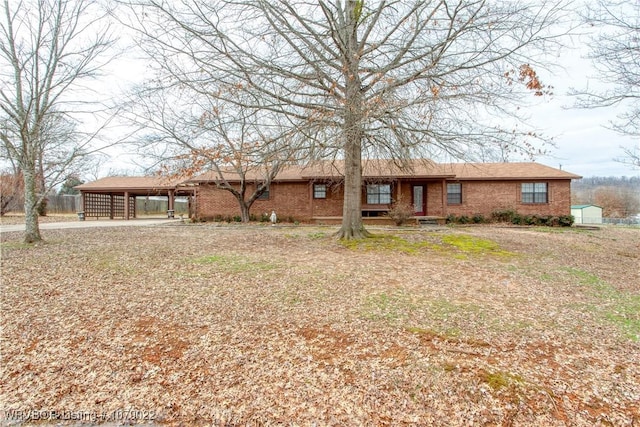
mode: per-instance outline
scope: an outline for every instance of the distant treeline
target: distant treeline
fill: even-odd
[[[572,182],[572,204],[593,204],[603,208],[603,216],[606,218],[626,218],[640,213],[640,176],[626,177],[595,177],[588,177]]]
[[[596,176],[592,177],[586,177],[572,182],[572,190],[582,190],[595,189],[599,187],[609,187],[609,186],[626,188],[640,190],[640,176],[625,177],[627,176],[617,177],[613,176],[609,177],[603,177]]]

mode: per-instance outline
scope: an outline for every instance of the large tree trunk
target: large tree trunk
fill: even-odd
[[[345,4],[347,24],[341,37],[347,42],[344,53],[345,68],[345,105],[344,126],[343,130],[345,163],[344,174],[344,192],[342,225],[337,236],[342,239],[354,239],[366,237],[370,235],[363,227],[361,207],[362,203],[361,199],[362,191],[362,142],[364,134],[363,123],[363,118],[365,114],[361,80],[359,74],[359,57],[357,37],[357,29],[359,16],[358,7],[358,2],[352,0]]]
[[[36,190],[37,187],[35,174],[27,168],[23,169],[24,184],[24,196],[25,226],[24,243],[32,243],[42,241],[39,228],[38,212],[37,208],[38,204],[38,196]]]
[[[348,140],[345,145],[345,165],[344,190],[343,211],[342,226],[338,233],[338,237],[342,239],[354,239],[368,237],[370,234],[364,229],[361,210],[362,204],[362,171],[361,148],[361,140]]]

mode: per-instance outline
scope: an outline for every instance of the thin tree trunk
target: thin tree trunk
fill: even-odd
[[[37,205],[38,205],[38,196],[36,190],[36,177],[32,170],[25,168],[23,171],[24,183],[24,195],[25,199],[24,203],[25,219],[25,226],[24,243],[30,243],[38,242],[42,240],[42,238],[40,234]]]
[[[44,195],[46,191],[46,185],[44,177],[44,167],[43,154],[41,151],[40,158],[38,164],[38,172],[36,180],[36,188],[39,195]],[[43,196],[38,202],[36,208],[37,212],[39,216],[47,216],[47,198]]]

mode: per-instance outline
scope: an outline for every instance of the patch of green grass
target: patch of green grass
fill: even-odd
[[[320,232],[317,232],[309,233],[308,236],[310,239],[322,239],[328,236],[327,235],[325,232],[318,231]]]
[[[449,234],[442,236],[443,243],[454,247],[458,250],[466,254],[482,255],[487,254],[503,257],[510,257],[514,255],[513,253],[504,250],[500,248],[499,244],[488,239],[484,239],[464,234]]]
[[[101,270],[120,273],[123,274],[135,274],[139,271],[132,266],[128,265],[114,254],[106,253],[97,253],[91,257],[91,263],[93,268],[97,270]]]
[[[432,317],[436,319],[443,320],[449,319],[452,315],[456,315],[460,314],[464,315],[470,313],[476,315],[481,313],[481,307],[472,303],[460,303],[452,302],[444,298],[439,298],[428,301],[429,311]]]
[[[622,331],[625,336],[635,341],[640,341],[640,295],[635,295],[620,291],[615,288],[594,274],[575,268],[566,268],[563,270],[578,280],[578,285],[585,286],[591,289],[594,297],[604,304],[599,304],[591,307],[595,311],[600,312],[604,319],[612,323]]]
[[[616,325],[625,335],[634,341],[640,341],[640,295],[628,295],[624,296],[620,295],[616,300],[616,304],[608,309],[605,315],[605,318]]]
[[[58,245],[64,242],[60,239],[46,239],[38,242],[32,243],[26,243],[22,241],[12,241],[0,242],[0,249],[5,250],[14,250],[29,249],[41,247],[46,245],[47,246]]]
[[[576,227],[556,227],[540,226],[538,227],[533,227],[531,230],[535,232],[550,233],[561,234],[568,233],[589,235],[593,235],[593,229],[582,228]]]
[[[368,295],[365,299],[362,310],[362,316],[370,320],[393,322],[408,318],[412,311],[417,307],[412,301],[409,295],[402,291],[390,293],[384,292],[376,294]]]
[[[555,280],[555,276],[553,274],[547,273],[542,273],[542,275],[540,277],[541,280],[546,282],[550,282],[554,280]]]
[[[617,291],[597,276],[593,274],[583,270],[576,268],[569,267],[562,269],[572,277],[578,280],[578,285],[587,286],[598,292],[598,296],[602,297],[611,292],[618,292]]]
[[[298,306],[305,301],[305,296],[303,292],[298,285],[286,285],[285,286],[272,292],[271,292],[269,300],[272,304],[279,306],[292,307]]]
[[[280,266],[275,263],[252,259],[251,258],[238,255],[225,255],[219,254],[217,255],[213,255],[201,257],[194,260],[195,263],[200,264],[207,264],[214,265],[224,271],[235,273],[276,270]]]
[[[0,248],[3,250],[13,250],[28,249],[34,247],[34,244],[26,243],[18,241],[13,241],[15,242],[4,242],[0,243]]]

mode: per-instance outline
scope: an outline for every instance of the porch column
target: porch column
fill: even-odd
[[[109,216],[111,220],[113,220],[115,216],[114,213],[114,194],[110,193],[112,194],[109,194],[110,200],[110,207]]]
[[[130,219],[129,204],[129,193],[130,192],[126,191],[124,193],[124,218],[125,220],[129,220]]]
[[[191,197],[189,199],[189,218],[196,218],[198,215],[198,203],[197,196],[198,190],[197,188],[193,188],[193,192]]]
[[[446,179],[442,179],[442,216],[446,217],[448,215],[447,208],[447,188]]]

